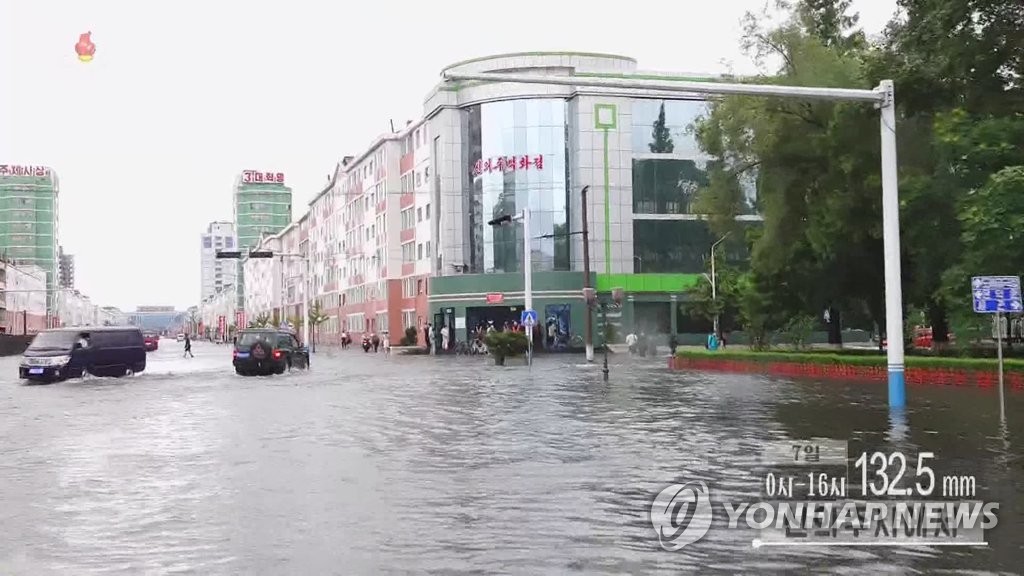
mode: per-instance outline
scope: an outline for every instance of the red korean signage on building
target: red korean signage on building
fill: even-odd
[[[50,176],[50,168],[43,166],[4,165],[0,165],[0,177],[6,176],[39,177]]]
[[[542,170],[544,165],[544,159],[543,155],[530,156],[528,155],[521,155],[517,156],[505,156],[481,159],[476,161],[473,167],[473,173],[475,177],[485,173],[491,173],[496,172],[503,173],[528,170],[532,168],[536,170]]]
[[[248,184],[255,183],[271,183],[284,184],[284,174],[279,172],[276,173],[251,170],[245,170],[242,174],[242,183]]]
[[[503,293],[487,293],[486,296],[486,304],[499,304],[504,301],[504,297]]]
[[[226,322],[226,317],[221,314],[218,318],[218,334],[225,334]]]
[[[244,311],[236,311],[235,316],[235,323],[236,329],[241,329],[246,326],[245,321],[245,315]]]

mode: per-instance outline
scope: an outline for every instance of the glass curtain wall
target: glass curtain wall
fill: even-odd
[[[509,273],[522,271],[524,228],[520,221],[497,227],[488,226],[489,221],[504,215],[516,216],[528,205],[531,212],[531,257],[533,269],[540,271],[569,270],[568,211],[568,179],[566,117],[566,102],[561,99],[525,99],[487,103],[470,107],[463,111],[468,179],[464,193],[467,197],[470,253],[470,273]]]
[[[711,159],[701,151],[692,129],[695,122],[707,112],[707,102],[700,100],[676,100],[636,99],[632,103],[634,246],[634,270],[646,273],[695,273],[703,271],[710,246],[715,240],[705,221],[699,218],[696,203],[698,191],[709,184]],[[740,214],[756,214],[756,175],[750,173],[740,181],[745,201]],[[670,219],[644,219],[642,215],[677,216]],[[746,255],[736,254],[741,259]]]

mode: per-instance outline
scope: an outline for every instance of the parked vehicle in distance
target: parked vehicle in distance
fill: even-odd
[[[179,333],[178,335],[177,333],[176,340],[178,342],[182,342],[185,340],[185,336],[183,333]]]
[[[281,374],[292,368],[309,368],[309,349],[302,345],[291,331],[271,328],[258,328],[239,331],[233,352],[233,363],[236,373],[240,375],[258,375]]]
[[[147,352],[157,350],[159,347],[159,334],[154,332],[146,332],[144,335],[144,347]]]
[[[38,333],[25,352],[19,367],[19,376],[23,379],[42,381],[53,381],[79,377],[86,373],[98,376],[117,377],[144,371],[146,367],[146,348],[142,332],[136,327],[124,327],[98,326],[55,329],[48,330]]]

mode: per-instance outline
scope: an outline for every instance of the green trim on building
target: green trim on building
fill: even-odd
[[[611,224],[610,219],[611,215],[610,204],[610,180],[609,157],[609,129],[603,129],[603,175],[604,197],[604,208],[605,264],[605,270],[606,274],[611,274]]]
[[[433,277],[430,281],[430,300],[432,304],[436,300],[443,300],[445,295],[483,295],[490,293],[522,292],[524,288],[524,277],[522,273],[497,273],[495,274],[465,274]],[[582,298],[583,272],[538,272],[533,273],[532,282],[533,292],[556,291],[578,291]],[[481,305],[485,304],[481,298]]]
[[[616,288],[623,288],[627,294],[632,293],[681,293],[699,283],[704,277],[700,274],[671,273],[665,274],[651,274],[612,274],[598,275],[596,285],[598,291],[606,292]]]

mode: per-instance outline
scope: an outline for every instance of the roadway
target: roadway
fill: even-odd
[[[181,344],[164,339],[144,374],[120,379],[93,378],[44,386],[26,386],[16,379],[17,357],[0,361],[0,574],[127,574],[189,572],[208,574],[361,574],[398,572],[635,573],[815,571],[849,572],[962,570],[1014,572],[1021,567],[1024,489],[1021,478],[1024,408],[1020,395],[1009,395],[1008,414],[1017,419],[1008,438],[995,433],[996,396],[990,391],[916,388],[910,389],[910,436],[899,441],[892,438],[883,385],[800,382],[758,376],[667,372],[663,359],[613,358],[610,383],[578,356],[540,357],[534,367],[493,368],[481,357],[442,358],[322,351],[314,356],[312,370],[268,377],[239,377],[230,368],[230,346],[196,342],[194,359],[181,359]],[[989,550],[897,549],[751,550],[751,534],[715,528],[689,552],[661,551],[647,515],[654,495],[674,481],[699,478],[736,497],[755,497],[762,486],[750,468],[757,459],[742,443],[816,436],[851,439],[863,446],[935,451],[946,463],[976,472],[988,498],[1006,502]]]

